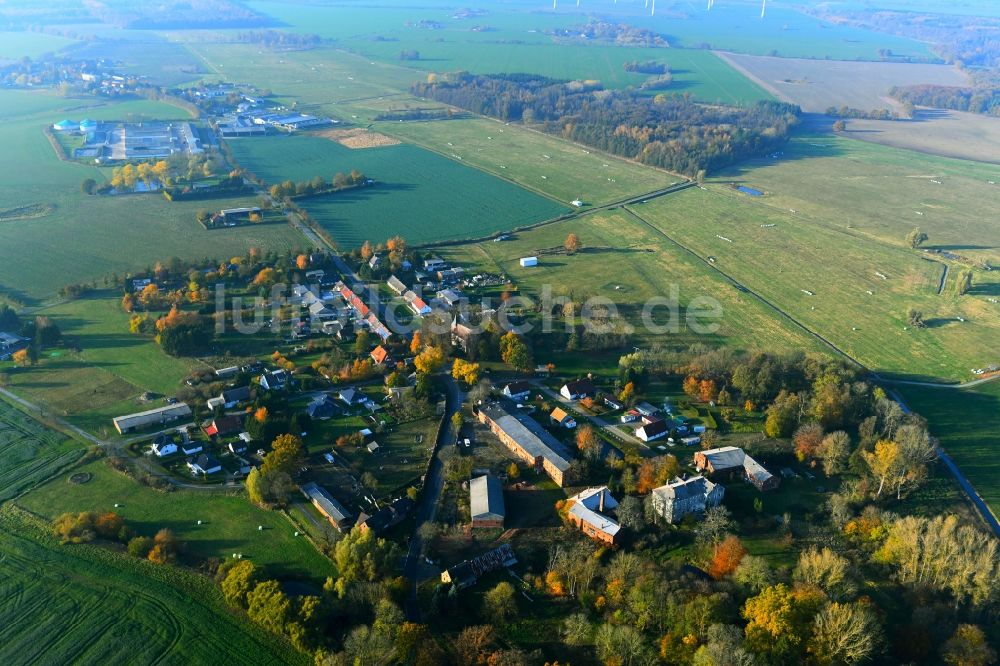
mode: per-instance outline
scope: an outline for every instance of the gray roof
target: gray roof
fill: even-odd
[[[540,457],[547,461],[560,471],[565,472],[570,466],[568,455],[565,451],[562,444],[530,417],[517,413],[513,414],[499,404],[481,407],[485,414],[502,430],[527,452],[536,458]]]
[[[322,512],[339,524],[345,521],[353,515],[345,508],[323,488],[312,482],[301,486],[301,490],[304,495],[318,506]]]
[[[242,387],[226,390],[222,392],[221,396],[225,402],[245,401],[250,398],[250,386],[244,386]]]
[[[746,455],[741,448],[730,446],[702,451],[701,454],[705,457],[706,461],[710,462],[713,470],[718,471],[743,467]]]
[[[654,489],[653,492],[666,498],[672,500],[683,500],[695,496],[704,496],[709,494],[714,489],[715,484],[699,475],[690,478],[686,480],[677,480],[666,485]]]
[[[471,480],[469,485],[471,513],[472,520],[497,518],[504,519],[505,511],[502,487],[498,479],[491,475],[484,475]]]
[[[115,417],[113,421],[119,429],[154,423],[162,419],[178,418],[191,415],[191,409],[186,403],[178,403],[146,411],[124,416]]]
[[[569,513],[594,527],[600,531],[613,536],[620,532],[620,524],[600,512],[600,498],[604,496],[604,511],[610,511],[617,507],[618,503],[611,494],[608,488],[605,486],[584,491],[568,499],[572,504]]]

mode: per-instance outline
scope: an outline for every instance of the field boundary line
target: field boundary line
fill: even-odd
[[[817,339],[859,368],[877,377],[869,368],[832,342],[817,332],[811,329],[777,305],[759,293],[743,284],[733,277],[713,264],[693,250],[667,234],[661,229],[649,222],[627,206],[622,206],[623,209],[643,224],[722,276],[740,291],[749,294],[811,336]]]

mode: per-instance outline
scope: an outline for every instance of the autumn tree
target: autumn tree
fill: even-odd
[[[26,367],[34,364],[27,348],[21,349],[13,353],[11,357],[12,361],[19,367]]]
[[[478,363],[469,362],[462,359],[457,359],[453,362],[452,373],[453,379],[464,381],[467,385],[471,386],[477,383],[479,379],[480,367]]]
[[[809,640],[812,620],[822,601],[822,595],[808,589],[792,590],[782,583],[764,589],[756,596],[748,599],[744,605],[742,613],[747,622],[745,633],[748,647],[759,654],[773,655],[776,661],[794,661],[794,656],[800,653],[804,644]]]
[[[414,358],[414,365],[418,374],[430,375],[435,373],[443,367],[445,362],[445,358],[443,350],[439,347],[427,346],[423,351]]]
[[[900,456],[899,445],[891,440],[880,440],[875,443],[874,452],[863,451],[864,459],[873,475],[879,482],[875,497],[880,497],[887,481],[891,481],[900,469]]]
[[[627,405],[631,403],[635,395],[635,386],[633,381],[628,381],[623,387],[619,394],[619,400]]]
[[[299,254],[296,259],[296,267],[300,270],[306,270],[309,265],[309,259],[308,255],[304,254]]]
[[[812,633],[807,649],[816,664],[825,665],[843,664],[848,665],[861,663],[870,660],[881,652],[885,645],[881,626],[876,614],[867,603],[838,603],[834,602],[823,609],[817,614],[813,622]]]
[[[796,567],[793,573],[793,579],[797,582],[815,586],[822,590],[833,600],[842,601],[849,599],[856,593],[857,587],[852,575],[850,563],[847,559],[828,548],[818,549],[814,548],[801,553]]]
[[[943,645],[941,649],[941,655],[943,662],[952,666],[986,666],[995,663],[997,655],[987,640],[986,636],[982,629],[976,625],[968,624],[960,624],[954,633]]]
[[[528,346],[522,338],[512,331],[509,331],[500,338],[500,346],[501,358],[503,362],[518,370],[525,371],[531,370],[534,365],[530,348]]]
[[[374,249],[370,241],[366,240],[363,244],[360,249],[360,254],[362,259],[366,262],[370,260],[374,253]]]
[[[793,437],[793,441],[795,445],[795,454],[797,459],[802,462],[816,457],[820,451],[824,436],[823,427],[817,423],[808,423],[799,427],[795,432]]]
[[[573,254],[581,249],[582,245],[576,233],[569,233],[565,241],[564,246],[567,253]]]
[[[823,461],[824,473],[828,476],[841,474],[847,471],[849,459],[851,454],[851,442],[850,437],[845,431],[837,431],[827,435],[823,440],[820,449],[819,454]]]
[[[682,387],[686,395],[688,395],[691,399],[695,400],[700,397],[700,383],[697,377],[693,375],[688,375],[683,382]]]
[[[708,568],[708,573],[718,581],[735,571],[748,552],[737,536],[731,535],[723,540],[716,549]]]
[[[520,477],[520,469],[516,462],[511,462],[507,469],[507,475],[509,480],[514,481]]]
[[[588,424],[582,424],[577,430],[575,438],[577,447],[584,457],[588,459],[594,459],[599,456],[602,448],[601,441],[593,428]]]
[[[465,664],[479,664],[495,644],[496,640],[495,632],[491,624],[465,627],[454,640],[453,647],[458,663]]]
[[[715,400],[718,396],[718,389],[715,381],[711,379],[704,379],[699,381],[698,386],[698,396],[702,402],[710,402]]]

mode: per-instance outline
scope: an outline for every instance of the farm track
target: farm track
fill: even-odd
[[[750,295],[800,329],[821,342],[856,366],[868,372],[872,372],[865,365],[840,348],[830,340],[805,325],[780,307],[757,292],[744,285],[735,278],[719,268],[690,248],[673,238],[657,227],[646,220],[630,208],[624,206],[621,208],[651,230],[716,272],[740,291]]]

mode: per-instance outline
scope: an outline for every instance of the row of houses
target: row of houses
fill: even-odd
[[[370,331],[378,336],[384,342],[388,340],[392,335],[388,328],[379,320],[375,312],[370,309],[356,293],[342,282],[338,282],[335,288],[351,309],[355,312],[358,319],[366,322]]]

